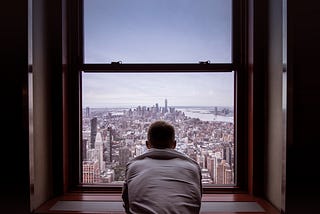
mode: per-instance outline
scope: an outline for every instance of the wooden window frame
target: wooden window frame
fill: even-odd
[[[248,55],[247,12],[248,0],[233,0],[232,37],[232,62],[227,64],[84,64],[83,55],[83,8],[82,0],[67,0],[65,5],[63,5],[64,22],[63,26],[66,43],[63,50],[63,54],[65,57],[65,67],[63,67],[63,184],[64,192],[76,191],[85,192],[120,193],[122,188],[120,185],[110,185],[106,186],[96,185],[83,185],[79,183],[80,179],[81,147],[80,149],[81,133],[81,95],[81,71],[93,71],[97,72],[116,71],[150,72],[154,71],[179,72],[192,72],[197,71],[202,72],[231,71],[235,71],[235,113],[236,167],[236,187],[230,187],[216,186],[208,187],[204,186],[204,193],[230,193],[247,192],[250,184],[249,177],[249,164],[248,156],[250,148],[249,136],[250,132],[250,119],[249,114],[250,96],[248,84],[249,69],[247,64],[248,60]]]

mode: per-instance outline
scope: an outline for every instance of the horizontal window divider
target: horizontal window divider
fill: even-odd
[[[68,193],[84,193],[101,194],[99,193],[106,194],[121,194],[122,192],[122,185],[115,186],[109,185],[110,186],[100,185],[80,185],[78,187],[68,191]],[[226,194],[235,193],[233,194],[242,193],[248,193],[237,186],[207,186],[202,188],[202,193],[205,194],[219,194],[223,193]]]
[[[70,190],[69,192],[94,193],[121,193],[123,185],[119,184],[85,184],[81,184],[76,187]],[[222,193],[241,193],[246,192],[238,186],[226,185],[203,185],[203,194]]]
[[[231,64],[84,64],[79,66],[79,70],[82,70],[88,72],[92,71],[95,72],[119,71],[124,72],[180,72],[178,71],[185,72],[197,72],[195,71],[210,72],[215,71],[219,72],[223,71],[224,72],[229,72],[237,70],[235,65]]]

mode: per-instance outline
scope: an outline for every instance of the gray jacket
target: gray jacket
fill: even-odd
[[[192,213],[192,214],[199,213],[201,205],[202,190],[201,175],[201,170],[199,166],[196,162],[185,155],[173,149],[150,149],[149,151],[133,159],[127,164],[125,182],[123,188],[122,196],[125,208],[127,213],[162,214],[168,213],[172,214],[177,213],[181,213],[185,214]]]

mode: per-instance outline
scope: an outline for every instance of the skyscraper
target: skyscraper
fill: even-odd
[[[165,99],[165,107],[164,111],[165,113],[169,111],[168,110],[167,99]]]
[[[232,157],[232,151],[230,147],[230,145],[226,145],[223,149],[223,159],[226,160],[226,164],[227,162],[230,166],[231,165]]]
[[[92,160],[88,161],[83,161],[82,164],[82,182],[85,183],[94,183],[98,182],[99,174],[100,176],[99,169],[99,164],[98,160]]]
[[[120,148],[119,153],[119,162],[120,166],[125,166],[129,160],[130,155],[130,151],[128,147],[127,146],[123,146],[125,147]]]
[[[112,161],[112,128],[110,127],[107,128],[106,141],[106,153],[105,151],[106,156],[105,158],[107,163],[111,163]]]
[[[97,158],[99,162],[99,166],[100,170],[101,171],[105,170],[105,163],[103,159],[103,144],[102,137],[100,132],[98,132],[96,136],[95,144],[95,148],[98,152],[98,156]]]
[[[87,160],[87,148],[88,144],[87,146],[88,142],[88,139],[82,139],[82,148],[81,146],[82,152],[82,159],[83,161]]]
[[[90,117],[90,109],[91,108],[87,107],[86,108],[85,116],[88,118]]]
[[[97,132],[97,117],[95,117],[91,119],[91,132],[90,137],[91,135],[90,139],[91,139],[90,143],[90,147],[91,149],[95,148],[95,140]]]
[[[207,167],[211,177],[213,181],[214,184],[216,181],[216,169],[217,171],[216,164],[216,157],[214,156],[209,156],[207,160]]]

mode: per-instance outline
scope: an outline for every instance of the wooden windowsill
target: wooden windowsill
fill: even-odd
[[[89,193],[67,193],[67,194],[51,199],[35,210],[35,213],[41,214],[54,213],[80,213],[85,214],[102,213],[107,214],[112,213],[116,214],[125,213],[122,209],[122,200],[120,194],[111,194]],[[234,213],[266,214],[280,214],[280,211],[278,210],[265,200],[246,194],[204,194],[202,198],[203,204],[201,214],[215,214],[219,213],[228,214]],[[117,208],[111,210],[114,208],[105,209],[109,204]],[[96,206],[94,209],[90,210],[92,206]],[[64,205],[66,209],[63,209]],[[100,205],[101,209],[98,209]]]

